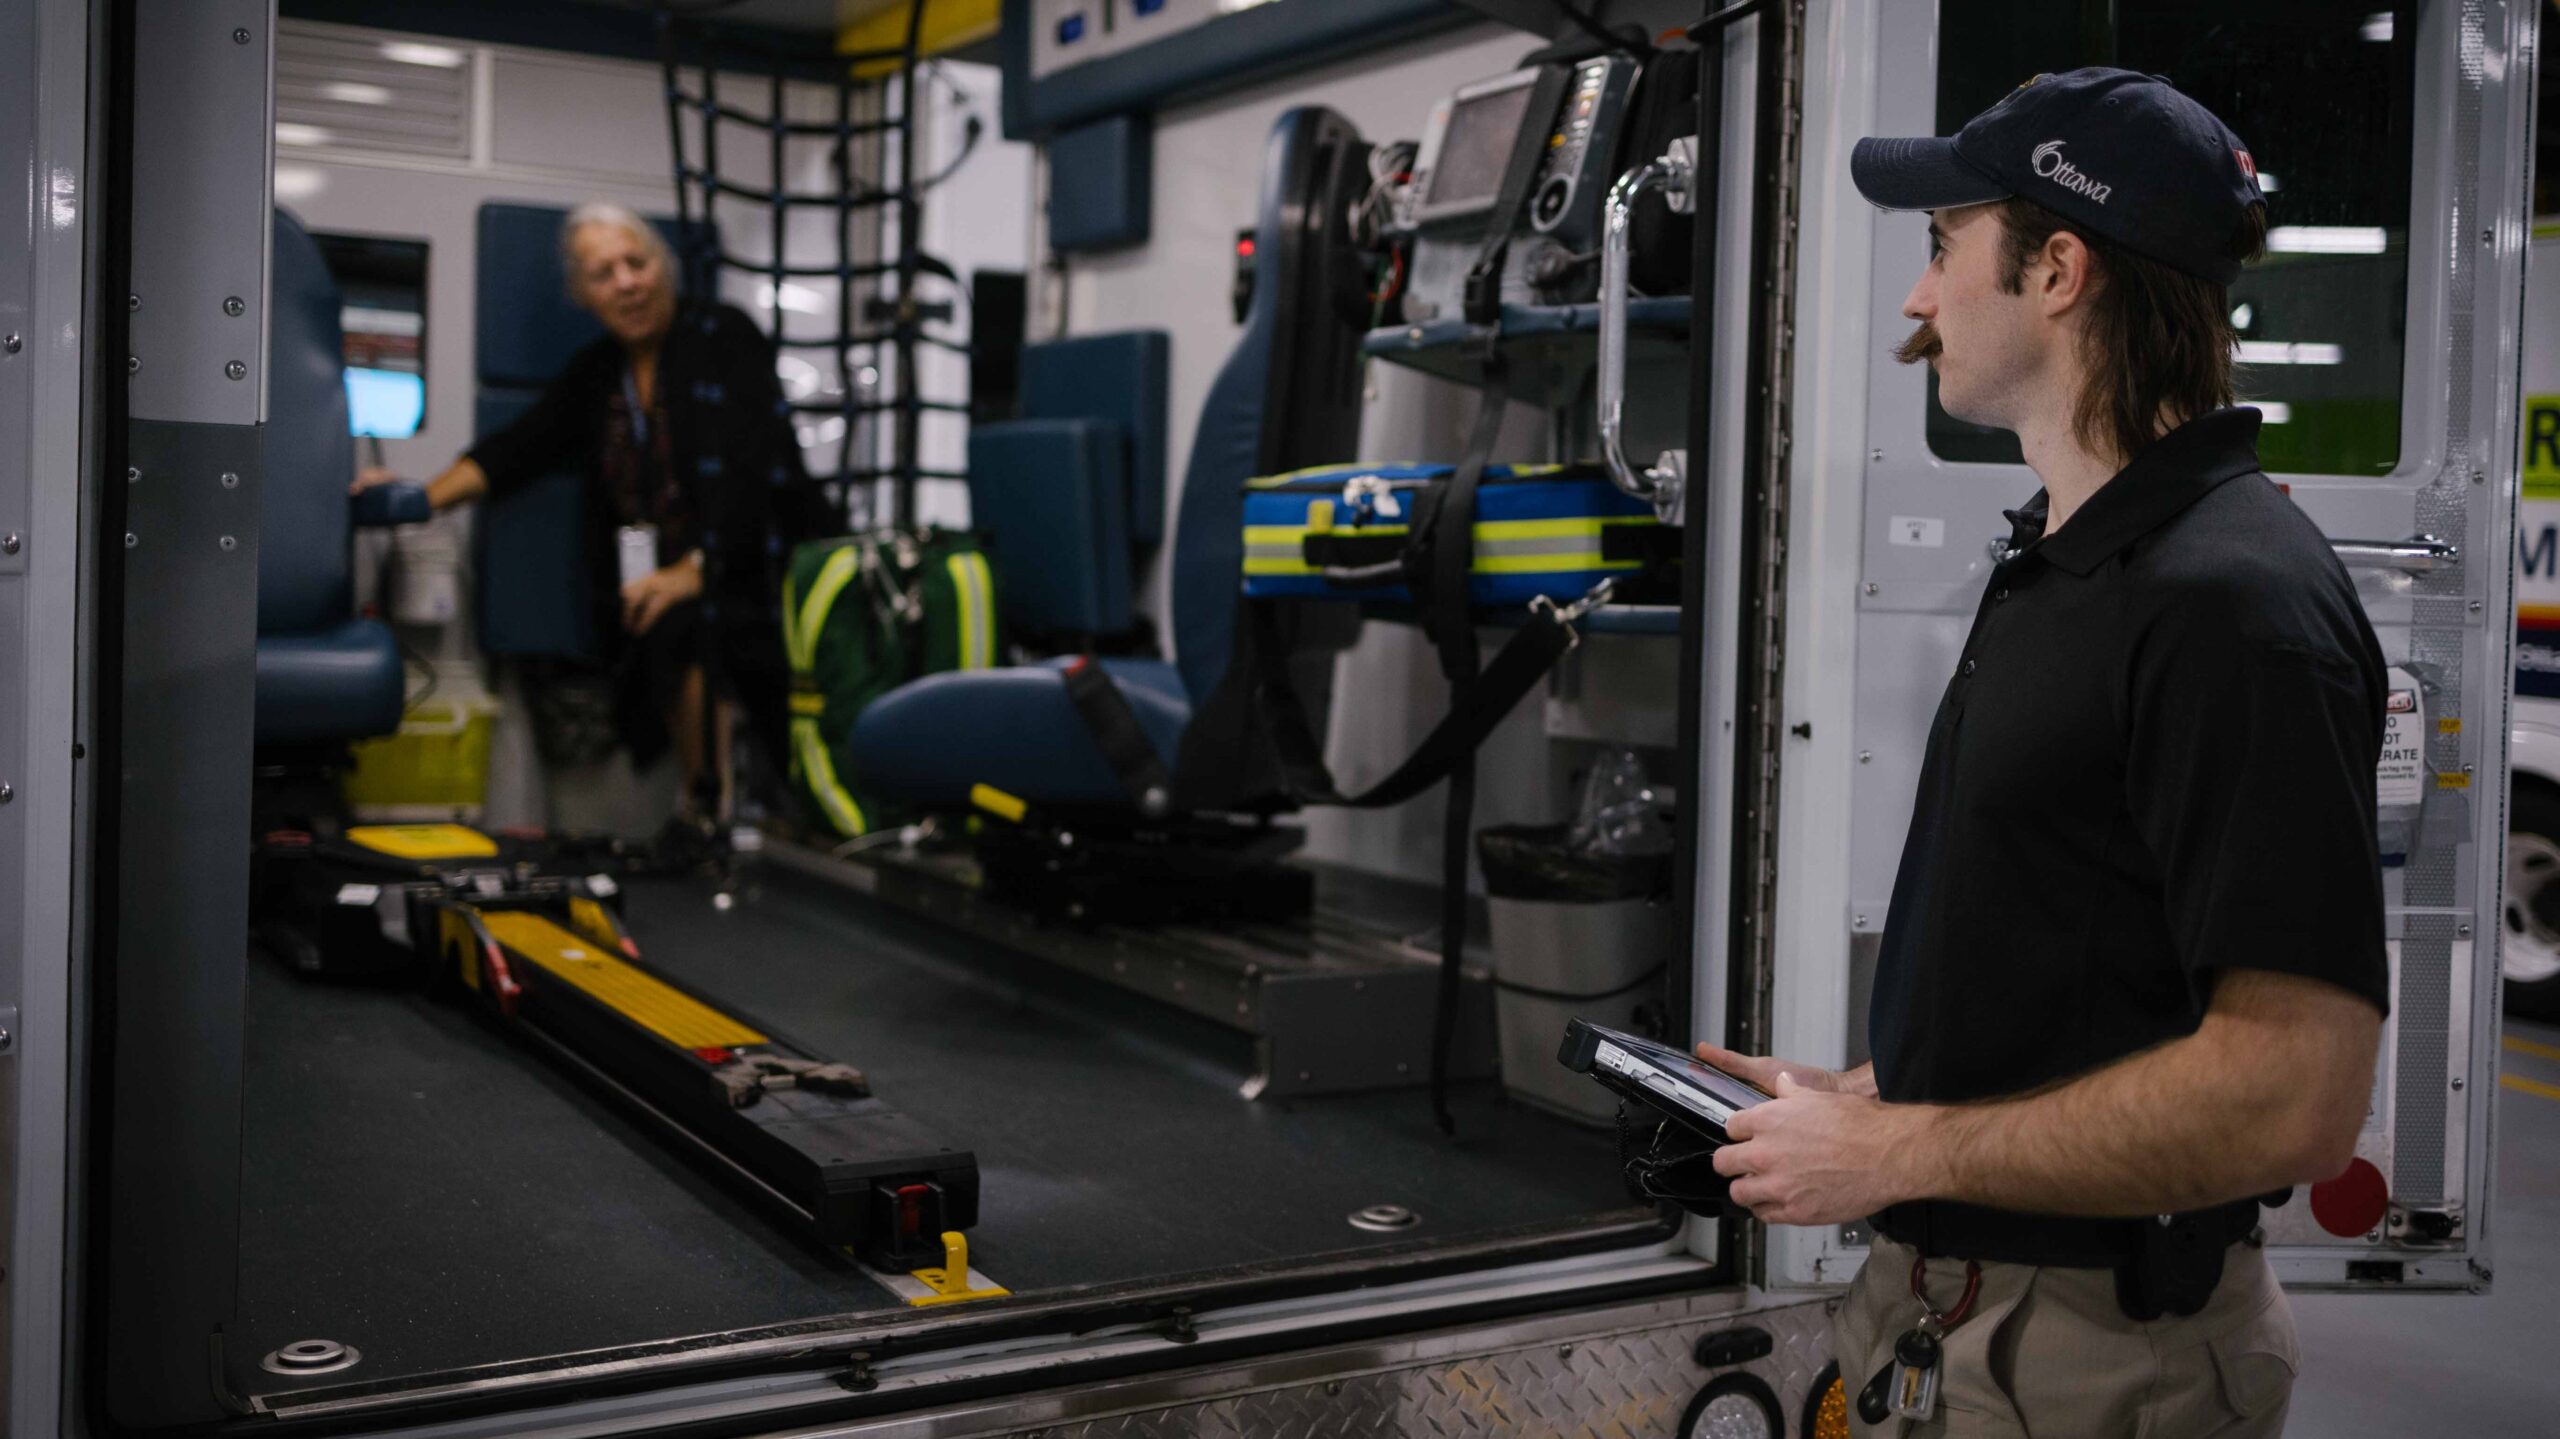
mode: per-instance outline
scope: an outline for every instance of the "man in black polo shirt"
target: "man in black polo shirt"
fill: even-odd
[[[1948,139],[1862,140],[1852,158],[1856,184],[1879,207],[1931,212],[1932,257],[1903,308],[1921,327],[1897,353],[1932,364],[1951,415],[2014,431],[2044,488],[2020,509],[1932,728],[1875,978],[1869,1065],[1845,1074],[1700,1048],[1780,1097],[1737,1118],[1716,1162],[1737,1201],[1775,1224],[1872,1223],[1878,1236],[1833,1334],[1858,1421],[1886,1434],[2252,1435],[2280,1433],[2296,1361],[2291,1317],[2259,1246],[2256,1201],[2345,1168],[2365,1115],[2389,984],[2374,822],[2386,669],[2350,582],[2317,528],[2259,471],[2256,410],[2233,408],[2227,286],[2263,242],[2264,206],[2246,148],[2211,114],[2156,77],[2089,69],[2035,78]]]

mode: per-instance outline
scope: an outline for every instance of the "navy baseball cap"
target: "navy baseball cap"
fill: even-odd
[[[1948,138],[1859,139],[1851,156],[1852,177],[1862,194],[1880,208],[1909,211],[1946,209],[2018,197],[2052,210],[2079,227],[2178,270],[2228,286],[2242,271],[2229,252],[2249,206],[2264,204],[2253,162],[2244,144],[2215,115],[2159,77],[2105,67],[2034,76]]]

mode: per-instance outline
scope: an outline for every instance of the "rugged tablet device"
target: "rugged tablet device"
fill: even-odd
[[[1676,1049],[1577,1019],[1568,1023],[1558,1058],[1568,1068],[1582,1072],[1622,1096],[1644,1102],[1717,1144],[1730,1142],[1725,1126],[1735,1113],[1771,1098],[1762,1090]]]

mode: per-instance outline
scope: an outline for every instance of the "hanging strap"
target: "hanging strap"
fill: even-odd
[[[1467,276],[1463,292],[1463,316],[1470,324],[1487,325],[1498,320],[1500,301],[1500,276],[1512,224],[1521,211],[1572,78],[1572,67],[1550,63],[1540,67],[1502,176],[1484,240]]]
[[[1067,694],[1125,791],[1143,814],[1158,818],[1168,810],[1173,782],[1126,696],[1097,660],[1088,654],[1071,660],[1061,673]]]

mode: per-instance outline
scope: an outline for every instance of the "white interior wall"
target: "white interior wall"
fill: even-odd
[[[1239,334],[1229,303],[1234,233],[1256,219],[1264,142],[1278,116],[1297,105],[1324,105],[1343,113],[1371,142],[1419,136],[1433,102],[1466,83],[1512,69],[1539,41],[1516,30],[1486,25],[1445,32],[1163,111],[1155,121],[1151,236],[1141,247],[1068,261],[1063,299],[1069,334],[1156,327],[1170,334],[1169,527],[1205,394]],[[1447,697],[1428,643],[1414,627],[1373,622],[1338,665],[1328,759],[1346,788],[1381,775],[1411,749],[1441,714]],[[1455,457],[1474,412],[1475,392],[1393,366],[1377,365],[1370,371],[1359,458],[1381,460]],[[1306,815],[1310,856],[1436,883],[1440,861],[1441,792],[1437,790],[1391,812],[1314,811]],[[1477,825],[1560,818],[1569,778],[1540,724],[1541,705],[1531,700],[1494,734],[1483,751]],[[1549,442],[1543,415],[1514,407],[1495,458],[1544,459]],[[1146,577],[1140,603],[1169,638],[1167,557],[1160,555]],[[1483,635],[1488,657],[1505,635]]]

